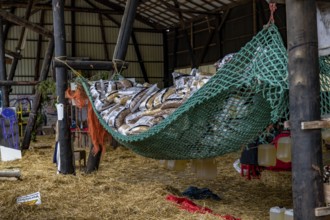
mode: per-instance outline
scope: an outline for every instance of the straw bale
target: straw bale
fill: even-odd
[[[22,181],[0,181],[0,207],[1,219],[108,219],[115,220],[140,219],[163,220],[219,219],[219,217],[209,214],[193,214],[179,208],[173,203],[166,201],[165,197],[170,194],[178,195],[190,186],[207,187],[221,197],[221,201],[207,200],[193,200],[197,204],[212,209],[215,213],[224,215],[229,214],[245,220],[261,220],[268,219],[269,208],[275,206],[292,207],[291,185],[283,186],[278,188],[265,183],[260,179],[247,180],[234,170],[232,164],[239,156],[239,152],[216,158],[218,169],[217,178],[210,180],[204,180],[196,179],[195,175],[189,171],[181,173],[166,169],[160,165],[159,161],[141,157],[124,148],[120,147],[115,150],[110,149],[103,155],[99,171],[88,176],[78,170],[76,175],[62,175],[56,174],[56,166],[52,162],[54,143],[51,149],[33,149],[24,152],[22,160],[7,162],[0,162],[0,169],[7,169],[20,168]],[[42,204],[38,206],[24,206],[16,204],[16,198],[20,196],[40,191]],[[46,138],[46,143],[53,139]],[[38,140],[42,138],[38,136]]]

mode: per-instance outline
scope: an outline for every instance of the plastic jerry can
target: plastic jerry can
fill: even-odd
[[[291,162],[291,138],[289,137],[281,137],[280,139],[279,137],[277,148],[277,159],[278,159],[284,162]]]
[[[262,144],[258,146],[258,162],[259,166],[264,166],[266,167],[271,166],[275,166],[276,164],[276,149],[274,145],[270,144]]]
[[[168,160],[167,163],[167,168],[173,170],[178,171],[180,172],[185,170],[187,166],[188,161],[186,160]]]
[[[269,214],[270,218],[270,220],[284,220],[284,218],[285,208],[281,208],[277,206],[275,207],[270,208]]]
[[[166,160],[159,160],[159,162],[161,166],[162,167],[166,168],[167,166],[168,161]]]
[[[193,160],[192,163],[192,172],[193,170],[196,174],[197,178],[204,179],[212,179],[216,178],[217,174],[217,166],[216,162],[214,158],[210,158],[212,159],[207,159]]]
[[[293,216],[294,217],[293,209],[287,209],[284,214],[284,220],[294,220]]]

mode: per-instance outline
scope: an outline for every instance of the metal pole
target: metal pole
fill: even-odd
[[[24,136],[22,143],[22,149],[28,149],[30,144],[32,131],[35,126],[36,121],[37,117],[37,113],[40,107],[41,101],[41,93],[37,90],[34,97],[32,106],[27,125],[25,129]],[[48,74],[50,67],[53,55],[54,49],[54,40],[55,39],[51,38],[48,44],[48,48],[45,54],[40,75],[39,77],[39,81],[43,81],[47,79]]]
[[[0,16],[0,80],[6,80],[6,75],[5,56],[5,51],[4,44],[5,44],[4,40],[3,31],[3,20]],[[1,86],[1,93],[2,107],[8,107],[9,105],[9,101],[8,92],[7,94],[8,89],[7,86]]]
[[[74,174],[75,172],[73,153],[73,150],[71,146],[71,140],[70,129],[69,129],[67,109],[68,103],[65,97],[65,92],[67,88],[68,75],[66,68],[62,67],[55,67],[56,75],[56,90],[58,98],[58,106],[60,105],[63,107],[58,109],[58,129],[59,127],[58,139],[60,154],[60,159],[58,169],[59,172],[63,174]],[[66,56],[66,43],[65,36],[64,13],[64,0],[52,0],[53,10],[53,14],[55,49],[55,57]]]
[[[316,4],[315,0],[307,0],[305,1],[297,0],[286,1],[287,30],[289,61],[288,69],[289,67],[290,99],[290,117],[292,141],[292,179],[294,214],[294,220],[309,220],[318,219],[315,215],[314,209],[323,205],[324,201],[322,177],[322,154],[320,129],[306,130],[301,130],[301,121],[307,121],[320,120],[320,91],[319,74],[318,51],[317,25],[316,20]]]
[[[139,0],[128,0],[125,9],[124,14],[122,18],[121,25],[118,36],[116,45],[113,56],[113,60],[117,59],[121,60],[125,60],[127,50],[129,41],[131,34],[134,21]]]

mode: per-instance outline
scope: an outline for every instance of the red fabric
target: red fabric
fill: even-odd
[[[241,164],[241,176],[244,176],[244,170],[246,170],[246,173],[247,177],[245,177],[249,180],[251,179],[251,175],[253,178],[258,178],[259,180],[260,176],[260,167],[257,165],[245,164]]]
[[[91,104],[89,100],[88,102],[87,120],[88,128],[88,134],[90,135],[93,145],[93,150],[94,154],[98,153],[101,149],[104,153],[106,148],[105,145],[105,139],[107,138],[111,139],[112,138],[108,133],[103,127],[99,121],[98,118],[94,112]],[[82,86],[78,85],[76,90],[72,92],[70,88],[67,89],[66,93],[65,93],[67,98],[74,99],[76,103],[77,107],[81,108],[86,105],[86,100],[88,100],[88,98],[83,89]]]
[[[212,210],[206,207],[203,207],[196,204],[190,200],[186,198],[183,198],[177,197],[173,195],[168,195],[166,198],[166,200],[173,202],[179,205],[180,208],[188,211],[192,213],[202,213],[200,214],[210,213],[216,216],[218,216],[226,220],[241,220],[238,218],[236,218],[230,215],[224,215],[214,214]]]
[[[276,159],[276,165],[274,166],[267,167],[266,169],[274,171],[290,171],[291,169],[291,162],[284,162],[280,160]],[[282,137],[286,137],[290,136],[290,132],[288,131],[286,131],[281,133],[275,137],[272,143],[274,144],[276,149],[277,149],[278,145],[278,140]]]

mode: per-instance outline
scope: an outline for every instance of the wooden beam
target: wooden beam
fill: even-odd
[[[166,29],[166,27],[160,24],[158,24],[151,22],[145,17],[139,14],[137,14],[135,18],[139,21],[155,29]],[[116,4],[109,1],[103,0],[95,0],[95,1],[108,7],[112,8],[116,11],[123,13],[125,9],[122,7]],[[138,2],[137,3],[138,5]]]
[[[103,9],[93,9],[85,7],[79,7],[65,6],[64,9],[66,11],[77,12],[92,13],[111,14],[118,15],[122,14],[122,13],[115,10]],[[25,3],[20,2],[4,1],[5,2],[1,2],[1,5],[8,7],[25,8],[27,7],[27,4]],[[35,3],[33,7],[34,10],[43,10],[50,11],[52,10],[52,6],[46,3]]]
[[[137,57],[140,67],[143,77],[145,82],[149,82],[149,80],[147,74],[146,69],[144,65],[143,59],[140,51],[136,37],[133,31],[131,34],[131,37],[134,47]]]
[[[4,44],[5,46],[3,31],[3,18],[0,17],[0,80],[6,80],[7,76],[6,71],[5,55],[5,51]],[[7,86],[1,86],[1,90],[2,96],[1,94],[2,107],[9,107],[9,103],[8,90]]]
[[[19,169],[6,169],[4,170],[0,170],[0,177],[11,177],[20,178],[21,174]]]
[[[168,50],[168,41],[167,32],[165,29],[163,32],[163,74],[164,72],[163,79],[164,87],[166,88],[170,86],[171,83],[170,82],[171,77],[170,76],[171,73],[169,69],[169,65]]]
[[[301,122],[301,129],[304,130],[313,129],[330,128],[330,120],[315,120],[317,121],[313,121]]]
[[[74,57],[76,57],[76,15],[75,11],[71,11],[71,55]],[[75,2],[77,1],[71,0],[71,7],[74,8],[76,7],[76,3]]]
[[[17,54],[21,54],[21,52],[24,48],[26,40],[27,35],[27,31],[25,27],[23,26],[22,25],[20,35],[16,48],[16,52]],[[19,59],[16,57],[14,57],[14,58],[11,65],[10,70],[6,79],[10,81],[14,79],[15,74]],[[32,7],[34,2],[32,1],[34,0],[29,0],[27,9],[26,9],[24,18],[27,22],[28,21],[31,14]],[[11,90],[11,87],[9,85],[8,90],[8,97]]]
[[[112,70],[114,69],[113,62],[111,61],[93,61],[85,60],[87,61],[81,60],[61,60],[55,59],[53,63],[54,65],[54,67],[61,67],[68,68],[70,67],[77,70]],[[117,64],[119,68],[127,69],[128,65],[126,62],[125,65]]]
[[[99,14],[98,18],[99,18],[101,33],[102,41],[104,45],[104,56],[106,60],[110,60],[109,52],[106,39],[106,35],[104,25],[103,18],[102,14]]]
[[[38,110],[40,109],[41,101],[42,96],[40,91],[36,91],[33,100],[31,110],[29,116],[27,125],[24,132],[24,135],[22,143],[22,149],[29,149],[32,133],[36,123]],[[48,46],[44,56],[44,58],[40,74],[38,74],[39,76],[39,81],[44,81],[47,79],[52,59],[54,51],[54,40],[55,39],[51,38],[48,43]]]
[[[19,60],[22,59],[22,55],[12,51],[5,49],[5,54],[11,57],[19,59]]]
[[[35,24],[28,21],[12,14],[4,10],[0,9],[0,17],[4,18],[6,20],[11,22],[29,29],[35,32],[43,35],[47,37],[51,38],[53,35],[51,31],[47,29]]]
[[[132,31],[132,29],[135,17],[138,4],[138,1],[134,0],[128,0],[126,3],[124,14],[122,18],[121,26],[119,32],[115,49],[114,48],[113,60],[125,60],[127,50],[129,41]]]
[[[41,54],[42,46],[42,42],[43,36],[40,34],[39,33],[37,47],[37,51],[35,64],[35,68],[34,80],[37,80],[39,78],[40,68]],[[45,25],[44,24],[45,11],[43,10],[42,10],[40,15],[40,19],[39,21],[41,26]],[[32,92],[35,93],[35,92],[36,91]]]
[[[316,5],[315,0],[304,1],[298,0],[291,0],[286,2],[287,29],[288,49],[289,60],[288,64],[289,78],[290,123],[292,142],[292,186],[294,213],[294,218],[301,220],[310,220],[321,219],[315,217],[315,208],[322,207],[324,203],[323,180],[322,172],[323,168],[322,161],[321,133],[320,129],[306,130],[301,130],[301,121],[316,121],[320,120],[320,83],[319,74],[318,51],[317,25],[316,18]]]
[[[178,13],[182,13],[191,14],[194,16],[197,14],[204,15],[217,15],[220,13],[218,12],[207,11],[195,10],[191,10],[181,9],[174,6],[168,3],[169,2],[162,1],[161,3],[165,5],[169,10],[174,11]]]
[[[200,66],[200,65],[203,61],[205,57],[208,50],[208,48],[213,38],[215,33],[220,31],[222,28],[228,16],[230,8],[229,10],[226,10],[222,17],[221,22],[216,29],[213,29],[209,34],[202,51],[200,54],[199,58],[196,64],[196,66]]]
[[[39,81],[20,81],[4,80],[0,80],[0,86],[11,86],[15,85],[16,86],[22,86],[35,85],[39,83]]]
[[[188,33],[185,27],[185,24],[182,13],[180,11],[176,12],[178,13],[179,18],[182,28],[182,32],[183,30],[186,45],[189,52],[190,57],[191,61],[191,67],[194,68],[198,67],[196,61],[193,49],[191,43],[193,43],[189,40]],[[177,0],[173,0],[175,7],[179,9],[180,7],[179,2]]]
[[[4,42],[6,42],[10,28],[12,27],[12,23],[8,22],[5,26],[4,31]],[[14,14],[16,9],[15,7],[11,7],[9,12],[12,14]]]
[[[330,207],[318,207],[320,208],[315,208],[315,216],[319,217],[322,216],[329,216],[330,214]]]
[[[65,97],[65,92],[68,87],[68,76],[66,68],[62,67],[55,67],[56,77],[56,90],[58,103],[63,107],[58,111],[58,115],[62,115],[64,117],[58,118],[58,143],[60,155],[60,159],[58,162],[58,172],[62,174],[75,174],[75,172],[73,148],[71,146],[71,137],[68,120],[68,102]],[[53,22],[55,46],[55,57],[66,57],[66,44],[64,14],[64,0],[52,0],[53,10]]]

